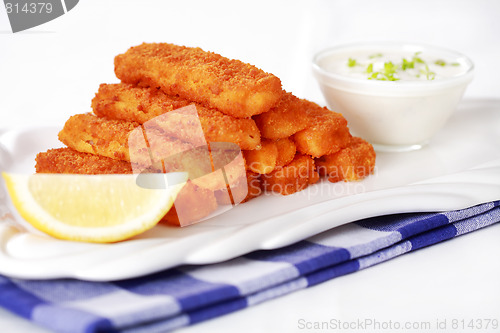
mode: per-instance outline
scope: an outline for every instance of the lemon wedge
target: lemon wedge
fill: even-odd
[[[104,243],[122,241],[139,234],[155,226],[171,208],[177,195],[186,182],[187,177],[185,173],[127,175],[84,175],[62,174],[36,174],[30,175],[3,173],[8,192],[16,209],[25,220],[37,229],[54,237],[65,240]]]

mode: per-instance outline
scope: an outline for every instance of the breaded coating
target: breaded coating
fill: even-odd
[[[188,143],[166,136],[157,129],[149,128],[143,131],[137,123],[100,118],[90,114],[74,115],[68,120],[59,135],[62,142],[75,150],[124,161],[131,163],[133,173],[151,172],[161,166],[161,171],[166,172],[186,171],[194,184],[213,191],[225,188],[227,182],[231,185],[245,175],[245,164],[241,150],[234,144],[224,143],[211,145],[217,149],[210,149],[207,145],[195,147]],[[225,174],[221,174],[223,166]]]
[[[241,203],[246,202],[261,195],[263,192],[261,184],[261,181],[260,174],[255,173],[248,170],[247,175],[247,184],[248,186],[247,195],[243,201]]]
[[[262,194],[262,190],[260,182],[260,175],[251,171],[247,171],[245,178],[241,178],[239,182],[232,186],[231,187],[227,186],[226,189],[220,190],[214,192],[218,203],[221,205],[234,205],[246,202]]]
[[[327,175],[329,182],[337,182],[342,180],[347,181],[356,181],[364,178],[373,172],[375,165],[376,155],[372,145],[362,139],[357,137],[353,137],[349,145],[345,148],[333,154],[323,156],[317,159],[316,162],[318,172],[323,176]]]
[[[69,147],[81,152],[86,152],[119,160],[131,162],[139,166],[148,166],[164,159],[169,156],[189,150],[194,147],[190,144],[164,136],[162,133],[158,133],[153,130],[148,130],[145,134],[139,123],[116,120],[112,120],[98,117],[88,113],[86,114],[78,114],[69,118],[64,127],[59,133],[59,140]]]
[[[286,92],[283,95],[279,103],[268,112],[253,117],[261,133],[262,137],[270,139],[274,139],[287,138],[300,131],[306,128],[308,124],[307,118],[309,105],[307,101],[297,98],[293,94]]]
[[[113,121],[97,117],[91,114],[78,114],[69,118],[65,124],[64,128],[59,132],[59,140],[69,147],[81,152],[85,152],[108,157],[119,160],[130,161],[128,146],[128,136],[139,124],[132,122]]]
[[[243,155],[240,150],[236,151],[213,149],[211,146],[210,153],[211,171],[203,175],[199,175],[195,178],[192,178],[192,182],[200,187],[209,189],[214,191],[226,189],[227,185],[234,187],[240,180],[246,176],[245,160],[244,160]],[[195,155],[191,163],[197,167],[201,160]]]
[[[313,184],[317,183],[320,179],[320,176],[317,170],[311,171],[308,182],[309,184]]]
[[[81,174],[132,174],[132,168],[129,162],[120,161],[105,157],[102,157],[88,153],[79,152],[70,148],[60,148],[56,149],[51,149],[46,152],[39,153],[36,157],[36,164],[35,168],[37,173],[58,173]]]
[[[286,166],[277,168],[269,174],[265,175],[261,175],[262,186],[266,191],[271,192],[279,193],[283,195],[289,195],[304,189],[311,183],[317,181],[317,174],[315,170],[315,164],[313,159],[309,156],[298,153],[293,160]]]
[[[185,226],[196,222],[214,212],[218,207],[214,192],[197,186],[190,182],[188,182],[180,191],[176,199],[172,208],[163,218],[160,222],[178,226]]]
[[[293,139],[296,145],[297,151],[311,156],[315,158],[334,153],[347,146],[351,140],[351,135],[347,126],[347,122],[342,115],[317,106],[318,110],[310,111],[308,127],[294,135]]]
[[[127,84],[101,84],[92,102],[92,107],[95,114],[100,117],[136,122],[140,124],[146,123],[152,119],[169,112],[191,105],[195,105],[204,136],[207,142],[232,142],[237,144],[243,149],[256,149],[260,143],[260,131],[252,118],[242,119],[232,117],[212,108],[207,108],[197,103],[191,102],[176,96],[170,96],[155,88],[142,88]],[[162,117],[163,121],[160,125],[166,134],[197,145],[200,138],[197,134],[196,121],[180,114],[169,113],[169,117]]]
[[[347,122],[341,114],[333,112],[310,101],[298,98],[289,93],[285,93],[278,105],[268,112],[254,117],[257,125],[261,132],[262,137],[270,139],[276,139],[292,137],[295,142],[297,151],[314,157],[318,157],[336,152],[347,145],[350,139],[349,129],[347,127]]]
[[[272,172],[275,168],[277,163],[278,155],[278,149],[275,141],[271,140],[263,140],[261,143],[261,148],[256,150],[247,150],[243,151],[243,155],[245,159],[247,169],[259,174],[266,174]]]
[[[282,166],[284,166],[288,164],[294,159],[296,152],[296,148],[295,143],[291,140],[287,138],[282,138],[284,139],[279,139],[275,141],[277,147],[278,153],[277,157],[276,164],[277,167]]]
[[[125,53],[115,57],[115,74],[123,82],[146,87],[159,88],[169,95],[177,95],[184,99],[197,102],[205,106],[215,108],[226,114],[239,118],[245,118],[268,111],[272,107],[280,100],[282,94],[281,81],[275,76],[261,70],[256,67],[237,60],[231,60],[215,53],[203,51],[202,49],[187,47],[164,43],[144,43],[128,49]]]

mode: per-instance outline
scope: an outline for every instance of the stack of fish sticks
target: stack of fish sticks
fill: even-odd
[[[373,172],[375,161],[375,152],[369,143],[351,134],[343,116],[283,90],[280,79],[251,65],[200,49],[163,43],[157,44],[143,43],[115,57],[115,73],[121,82],[116,84],[101,84],[92,102],[92,113],[74,115],[68,119],[58,138],[68,147],[48,150],[37,155],[36,168],[37,173],[65,173],[92,174],[182,171],[186,167],[190,169],[190,179],[176,200],[175,206],[164,219],[168,223],[185,225],[179,222],[180,210],[188,212],[181,219],[190,223],[206,217],[222,205],[236,204],[270,192],[288,195],[304,189],[324,177],[332,182],[360,180]],[[225,165],[223,181],[203,176],[215,172],[222,160]],[[146,138],[146,147],[134,139],[138,129]],[[150,160],[138,158],[146,150]],[[225,142],[233,146],[216,145]]]

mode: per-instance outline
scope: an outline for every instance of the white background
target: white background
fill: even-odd
[[[0,131],[34,125],[61,124],[71,115],[90,111],[90,102],[100,83],[117,82],[113,70],[113,57],[142,42],[167,42],[198,47],[251,63],[280,77],[284,88],[298,96],[325,104],[311,73],[311,57],[321,49],[340,44],[364,41],[402,41],[426,43],[453,49],[468,55],[476,65],[476,76],[463,98],[500,100],[500,0],[410,0],[256,1],[112,1],[82,0],[72,11],[53,21],[20,33],[12,34],[4,8],[0,8]],[[319,332],[336,330],[300,330],[299,321],[360,320],[369,319],[397,322],[432,322],[434,329],[436,320],[447,320],[447,331],[452,332],[450,320],[500,318],[500,224],[399,258],[375,267],[330,281],[306,290],[182,330],[186,332]],[[6,332],[37,332],[32,325],[0,309],[0,329]],[[376,331],[360,328],[359,332]]]

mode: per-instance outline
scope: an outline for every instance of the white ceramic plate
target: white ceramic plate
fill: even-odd
[[[500,100],[469,100],[462,103],[459,109],[446,126],[427,147],[419,151],[404,153],[378,153],[376,173],[361,182],[332,184],[326,181],[290,196],[264,195],[201,223],[183,228],[159,226],[131,240],[114,244],[89,244],[57,240],[31,229],[12,209],[2,184],[0,188],[0,274],[21,278],[40,279],[70,277],[88,280],[103,281],[135,277],[184,264],[203,264],[219,262],[259,249],[270,249],[284,246],[340,225],[367,217],[393,213],[460,209],[484,202],[500,199]],[[34,172],[34,158],[36,153],[62,145],[57,140],[58,128],[32,128],[6,132],[0,136],[0,169],[18,172]]]

